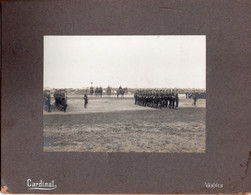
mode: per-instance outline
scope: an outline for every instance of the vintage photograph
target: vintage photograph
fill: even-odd
[[[44,56],[43,111],[43,128],[44,152],[145,152],[168,153],[204,153],[206,148],[206,35],[190,35],[183,36],[179,35],[123,36],[51,36],[44,36]]]

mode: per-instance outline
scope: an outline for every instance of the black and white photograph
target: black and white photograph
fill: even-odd
[[[223,0],[217,1],[183,0],[179,1],[165,0],[129,1],[115,0],[104,1],[86,0],[47,0],[15,1],[1,1],[1,61],[1,192],[15,194],[173,194],[227,194],[250,195],[251,167],[251,127],[250,52],[250,1]]]
[[[154,152],[177,153],[204,153],[206,140],[205,114],[206,102],[206,36],[202,35],[192,36],[44,36],[44,60],[43,125],[44,152]]]

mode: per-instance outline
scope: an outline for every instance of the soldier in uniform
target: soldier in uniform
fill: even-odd
[[[192,105],[196,106],[197,98],[197,93],[195,91],[192,95],[192,97],[194,101]]]
[[[45,90],[43,93],[43,104],[45,105],[45,109],[47,112],[51,112],[50,96],[50,91],[49,90]]]
[[[48,105],[48,112],[51,112],[51,108],[50,99],[50,92],[48,95],[48,100],[47,98],[48,103],[47,101]]]
[[[174,109],[175,99],[174,90],[172,90],[171,95],[171,108]]]
[[[164,107],[167,108],[168,106],[168,90],[166,90],[165,93],[164,98],[165,102]]]
[[[88,97],[86,93],[84,95],[84,108],[87,108],[88,101]]]
[[[178,95],[178,91],[177,89],[175,96],[175,105],[176,103],[175,109],[179,108],[178,107],[179,99]]]
[[[135,102],[135,106],[138,102],[138,91],[136,91],[134,95]]]

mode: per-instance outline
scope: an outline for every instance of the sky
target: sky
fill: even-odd
[[[108,85],[112,87],[145,88],[206,88],[206,35],[180,36],[113,36],[109,36],[44,36],[44,87],[57,88],[80,88],[93,86],[94,87],[98,86],[107,87]]]

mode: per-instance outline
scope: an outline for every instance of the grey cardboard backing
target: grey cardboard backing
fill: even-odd
[[[250,167],[251,153],[251,138],[250,112],[251,108],[250,77],[251,70],[250,61],[250,0],[217,0],[213,1],[205,0],[143,0],[109,0],[105,1],[97,0],[36,0],[24,1],[1,1],[1,10],[2,35],[1,44],[2,51],[1,66],[1,186],[7,186],[10,193],[41,193],[41,191],[28,191],[26,183],[28,178],[35,180],[54,180],[58,187],[53,191],[43,191],[43,193],[234,193],[251,191],[251,171]],[[197,154],[193,153],[117,153],[43,152],[43,110],[42,100],[43,78],[43,35],[206,35],[206,87],[207,91],[206,110],[206,153]],[[224,184],[224,188],[207,189],[204,182]]]

